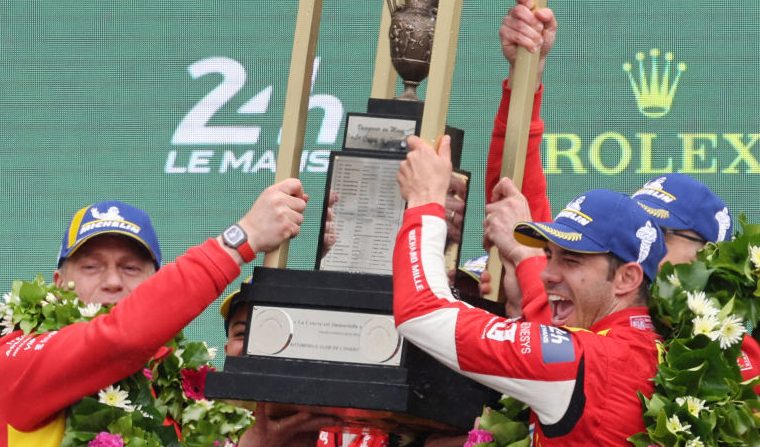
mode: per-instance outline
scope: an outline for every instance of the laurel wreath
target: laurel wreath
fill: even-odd
[[[86,397],[68,409],[66,427],[62,447],[86,446],[93,447],[127,446],[155,447],[170,446],[204,447],[209,446],[233,446],[254,421],[251,412],[225,403],[206,400],[203,395],[206,374],[213,369],[210,363],[216,353],[203,342],[188,341],[181,332],[148,361],[143,370],[102,390],[95,396]],[[0,302],[0,335],[4,336],[19,329],[25,334],[55,331],[74,323],[91,320],[109,312],[111,306],[82,303],[74,292],[47,283],[39,276],[31,281],[14,281],[10,292],[5,294]]]

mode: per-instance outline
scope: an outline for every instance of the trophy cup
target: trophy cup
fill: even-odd
[[[347,426],[370,427],[391,433],[468,431],[483,405],[497,401],[497,393],[446,368],[424,352],[402,339],[394,328],[392,302],[392,250],[405,207],[394,177],[405,155],[404,138],[414,133],[431,140],[444,132],[462,0],[442,0],[440,7],[429,0],[412,0],[400,7],[393,0],[384,5],[369,113],[348,115],[343,150],[331,153],[318,253],[315,271],[286,270],[287,244],[265,258],[265,267],[254,269],[251,283],[242,284],[240,295],[249,308],[249,322],[243,357],[227,357],[223,372],[210,373],[205,388],[209,398],[231,400],[247,406],[254,402],[272,402],[282,414],[302,410],[339,416]],[[297,176],[306,114],[306,100],[321,7],[321,0],[301,0],[292,59],[276,180]],[[410,76],[402,98],[393,99],[397,76],[391,65],[391,54],[399,61],[410,59],[403,49],[414,49],[412,67],[432,66],[425,101],[416,100],[415,86],[427,76],[427,69]],[[340,197],[334,207],[337,242],[327,251],[322,242],[329,197],[334,192]],[[419,21],[426,25],[422,30],[414,28]],[[433,25],[436,35],[444,38],[431,39]],[[392,53],[388,45],[398,46]]]

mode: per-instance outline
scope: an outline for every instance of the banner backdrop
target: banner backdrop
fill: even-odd
[[[248,209],[259,192],[273,182],[297,1],[230,0],[222,1],[133,0],[129,2],[13,0],[0,4],[0,211],[0,287],[7,291],[12,280],[43,274],[50,280],[66,220],[81,206],[103,199],[125,200],[152,214],[167,261],[226,227]],[[760,47],[760,4],[749,0],[721,3],[699,0],[685,2],[581,0],[551,2],[561,26],[545,75],[543,155],[555,211],[581,191],[602,186],[631,193],[646,180],[665,172],[684,172],[700,178],[726,199],[735,216],[744,211],[750,221],[760,222],[760,123],[757,59]],[[309,121],[301,172],[311,200],[301,236],[291,245],[289,267],[312,268],[329,151],[340,148],[347,112],[364,112],[369,93],[382,0],[353,2],[325,0],[312,86]],[[465,130],[463,168],[473,172],[463,259],[480,254],[483,173],[492,122],[507,68],[500,51],[497,30],[509,4],[500,0],[465,1],[448,123]],[[220,347],[224,340],[217,302],[187,330],[190,336]]]

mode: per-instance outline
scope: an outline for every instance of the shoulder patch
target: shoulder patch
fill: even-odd
[[[574,345],[568,332],[559,328],[551,326],[540,325],[542,357],[545,364],[568,362],[572,362],[576,360]]]

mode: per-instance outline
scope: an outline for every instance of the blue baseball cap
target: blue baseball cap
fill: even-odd
[[[732,233],[732,221],[730,213],[725,203],[704,184],[688,175],[673,173],[653,179],[646,183],[636,192],[632,196],[645,211],[657,219],[658,224],[664,228],[676,230],[692,230],[701,236],[705,241],[720,242],[730,238]]]
[[[161,252],[155,230],[147,213],[128,204],[118,201],[103,201],[82,208],[74,214],[64,234],[58,259],[58,267],[87,241],[97,236],[107,234],[116,234],[130,237],[142,245],[151,256],[157,269],[161,266]]]
[[[479,283],[481,275],[486,269],[489,255],[487,253],[478,257],[467,260],[458,270],[474,280]]]
[[[543,248],[548,240],[566,250],[581,253],[612,253],[625,262],[635,262],[641,265],[646,276],[651,280],[656,277],[659,263],[666,253],[662,231],[653,219],[629,197],[621,193],[600,189],[587,192],[573,199],[563,210],[558,213],[553,222],[536,223],[530,222],[519,222],[514,229],[515,239],[523,245]]]

